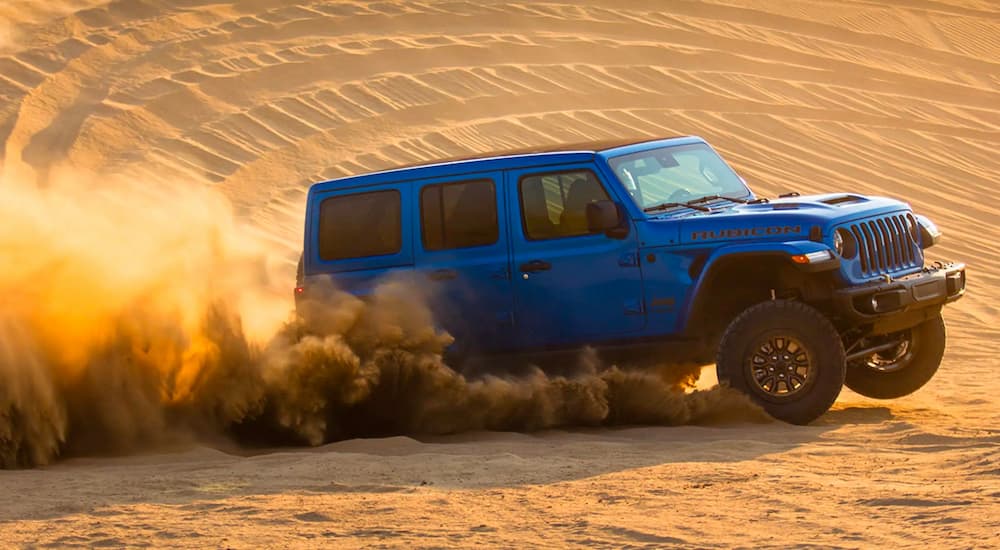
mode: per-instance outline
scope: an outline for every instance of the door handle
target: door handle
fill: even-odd
[[[528,273],[529,272],[537,272],[548,271],[552,267],[550,263],[542,260],[534,260],[529,262],[521,264],[519,267],[520,271]]]
[[[439,281],[452,280],[456,279],[458,274],[455,270],[451,269],[439,269],[429,273],[428,278],[435,281]]]

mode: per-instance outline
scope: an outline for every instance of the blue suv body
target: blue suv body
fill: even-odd
[[[705,141],[694,136],[640,142],[594,143],[413,166],[316,183],[308,191],[303,253],[296,292],[297,303],[323,299],[318,290],[330,284],[363,297],[388,273],[409,272],[433,285],[435,319],[457,338],[450,351],[457,357],[504,354],[541,356],[592,347],[612,360],[639,358],[716,363],[720,380],[747,393],[778,419],[806,423],[828,410],[844,384],[871,397],[895,397],[915,391],[934,375],[945,347],[941,306],[965,293],[965,270],[962,264],[924,266],[923,250],[941,237],[935,225],[898,200],[845,193],[760,199]]]

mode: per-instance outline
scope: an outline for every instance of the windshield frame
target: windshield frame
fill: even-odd
[[[685,208],[680,205],[650,210],[647,210],[659,204],[675,202],[682,203],[717,195],[743,201],[754,199],[753,193],[742,177],[707,143],[701,141],[670,145],[660,145],[639,150],[624,151],[619,154],[607,155],[605,159],[613,176],[635,207],[646,217],[654,217],[677,211],[692,213],[698,213],[697,209]],[[719,172],[718,179],[731,188],[727,189],[720,188],[699,192],[683,194],[682,200],[670,200],[666,197],[646,202],[642,200],[642,187],[634,176],[631,182],[623,180],[623,175],[619,168],[622,163],[628,160],[652,157],[660,152],[678,153],[677,152],[696,150],[710,154],[705,157],[713,164],[709,168]],[[719,201],[725,201],[735,206],[735,202],[721,198],[713,201],[706,201],[699,204],[706,205]],[[705,178],[705,184],[712,184],[702,169],[698,175]],[[633,193],[633,188],[639,196]],[[738,187],[733,183],[738,183]]]

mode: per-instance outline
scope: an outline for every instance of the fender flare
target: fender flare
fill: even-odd
[[[729,262],[754,258],[783,259],[790,265],[804,272],[819,272],[837,269],[840,265],[840,259],[826,244],[813,241],[797,241],[762,243],[746,243],[726,245],[713,250],[707,258],[686,299],[678,318],[678,333],[685,333],[689,327],[689,322],[697,307],[704,298],[704,287],[718,268]],[[792,257],[823,251],[831,251],[831,259],[814,263],[800,264],[792,261]]]

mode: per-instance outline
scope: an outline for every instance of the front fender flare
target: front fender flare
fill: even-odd
[[[813,241],[804,240],[796,241],[761,243],[746,243],[726,245],[713,250],[706,260],[684,303],[679,320],[678,332],[683,332],[687,330],[690,319],[703,295],[704,286],[714,272],[727,262],[758,257],[763,258],[778,258],[786,260],[789,265],[805,272],[819,272],[837,269],[840,265],[840,259],[827,245]],[[831,251],[831,259],[822,261],[806,263],[796,263],[791,258],[824,251]]]

